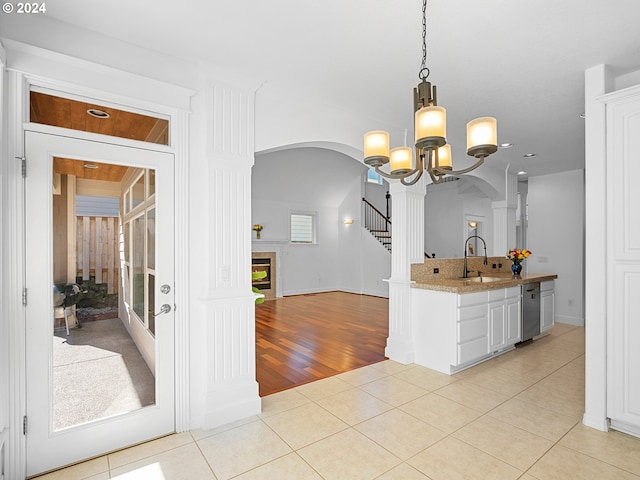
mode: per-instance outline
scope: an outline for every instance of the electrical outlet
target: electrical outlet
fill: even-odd
[[[438,274],[439,272],[439,268],[434,268],[433,271],[434,274]]]
[[[495,270],[497,266],[494,262],[492,265],[493,270],[494,268]]]
[[[498,266],[498,268],[502,268],[502,263],[499,263]]]

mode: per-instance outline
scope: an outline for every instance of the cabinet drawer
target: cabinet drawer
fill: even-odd
[[[486,318],[487,314],[487,306],[486,302],[479,305],[461,308],[458,309],[458,320],[461,321],[473,319],[473,318],[484,317]]]
[[[488,342],[488,337],[483,337],[466,343],[458,345],[458,364],[463,364],[481,358],[489,353]]]
[[[489,297],[489,302],[494,302],[502,300],[504,300],[505,296],[505,291],[504,287],[499,289],[493,290],[488,291]]]
[[[458,328],[457,337],[458,343],[465,343],[482,337],[486,337],[488,333],[488,323],[486,315],[482,317],[460,322],[458,324]]]
[[[506,293],[505,298],[521,297],[521,286],[517,286],[515,287],[511,287],[506,289]]]
[[[543,291],[549,291],[554,290],[554,280],[551,280],[547,281],[541,282],[540,286],[540,290]]]
[[[463,306],[480,304],[482,303],[486,303],[488,298],[487,291],[479,292],[461,294],[458,295],[458,305],[459,307]]]

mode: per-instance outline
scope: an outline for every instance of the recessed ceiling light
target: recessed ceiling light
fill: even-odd
[[[513,145],[513,143],[502,143],[497,146],[500,148],[511,148]]]
[[[585,112],[583,112],[579,114],[579,118],[584,119],[586,118],[586,116]]]
[[[98,165],[94,164],[83,164],[84,168],[89,169],[97,169],[99,168]]]
[[[531,158],[536,157],[536,154],[534,153],[528,153],[523,155],[524,158]]]
[[[523,175],[525,175],[528,173],[525,171],[520,171],[516,174],[521,176]]]
[[[88,114],[94,117],[102,119],[110,118],[110,114],[102,110],[91,108],[87,110]]]

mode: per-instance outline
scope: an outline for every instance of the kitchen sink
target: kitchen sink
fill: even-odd
[[[499,281],[504,281],[509,279],[506,277],[495,277],[485,276],[481,276],[479,277],[459,278],[459,280],[465,283],[487,283]]]

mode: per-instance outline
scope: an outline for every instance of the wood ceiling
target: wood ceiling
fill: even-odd
[[[168,120],[153,117],[69,99],[32,91],[30,95],[30,118],[31,122],[130,139],[159,144],[168,145]],[[109,114],[109,118],[97,118],[87,113],[88,109],[95,109],[103,111]]]
[[[165,145],[168,145],[168,120],[153,117],[60,97],[32,91],[30,95],[30,122],[107,135]],[[65,175],[74,175],[78,178],[120,182],[128,168],[124,166],[55,157],[53,165],[53,172]],[[98,118],[87,113],[91,109],[95,109],[108,113],[109,118]],[[96,168],[86,167],[93,164]]]
[[[74,175],[78,178],[116,182],[120,182],[124,176],[129,167],[125,166],[86,161],[55,157],[53,160],[53,172],[65,175]]]

